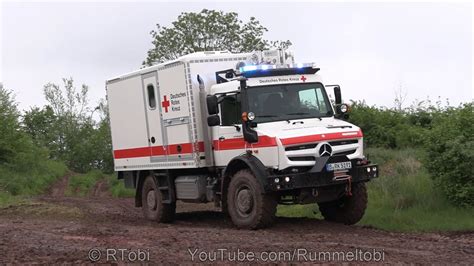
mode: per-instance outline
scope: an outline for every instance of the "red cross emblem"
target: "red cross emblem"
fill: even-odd
[[[161,103],[162,103],[162,107],[165,108],[165,112],[167,113],[168,112],[168,108],[170,105],[170,101],[168,100],[166,95],[165,94],[164,99]]]
[[[302,75],[300,79],[304,82],[308,79],[303,75],[303,77]]]

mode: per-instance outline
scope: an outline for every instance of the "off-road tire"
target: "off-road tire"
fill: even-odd
[[[176,210],[176,203],[168,204],[162,202],[162,194],[157,185],[156,180],[153,176],[148,176],[143,183],[141,197],[142,195],[142,207],[143,213],[146,219],[153,221],[157,221],[161,223],[168,223],[173,221],[175,216]],[[154,199],[152,195],[148,193],[154,193]],[[150,205],[153,200],[155,204]]]
[[[326,220],[334,222],[341,223],[349,225],[355,224],[361,220],[365,212],[366,206],[367,208],[368,197],[365,183],[356,183],[352,185],[351,192],[353,196],[346,196],[346,195],[339,199],[331,202],[319,203],[319,209],[322,215]]]
[[[233,222],[238,228],[249,229],[256,229],[268,227],[274,223],[277,203],[275,196],[269,193],[265,193],[261,185],[251,171],[247,169],[243,169],[232,175],[227,194],[227,210]]]

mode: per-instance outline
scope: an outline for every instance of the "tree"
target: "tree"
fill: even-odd
[[[71,152],[74,146],[78,145],[81,140],[79,136],[79,131],[89,123],[91,123],[90,119],[88,119],[87,114],[91,110],[88,106],[88,86],[83,84],[79,92],[75,86],[72,78],[63,78],[64,90],[58,85],[53,83],[49,83],[44,86],[44,95],[55,117],[55,123],[53,128],[44,129],[47,131],[54,131],[56,134],[56,147],[52,149],[52,146],[48,147],[59,158],[69,162],[73,160]]]
[[[219,11],[203,9],[200,13],[184,12],[173,22],[171,27],[163,27],[157,23],[157,29],[150,32],[153,39],[152,43],[154,47],[148,51],[147,59],[142,63],[149,66],[157,62],[162,62],[175,59],[183,55],[200,51],[206,51],[225,50],[236,53],[247,52],[266,49],[270,47],[286,48],[291,45],[291,41],[269,41],[263,39],[263,34],[269,30],[261,25],[259,21],[252,16],[248,22],[244,23],[238,18],[238,14],[234,12],[226,13]]]
[[[85,172],[94,168],[109,172],[113,170],[112,152],[108,118],[107,107],[103,99],[95,109],[90,108],[88,98],[88,86],[83,84],[79,89],[74,86],[73,78],[65,79],[62,86],[53,83],[49,83],[44,86],[44,95],[49,104],[41,109],[36,107],[26,112],[23,118],[23,125],[24,131],[28,133],[37,145],[47,148],[50,152],[50,158],[61,160],[65,162],[70,169],[79,172]],[[92,117],[93,113],[98,110],[101,113],[100,119],[97,123]]]
[[[48,148],[50,152],[50,156],[55,159],[59,158],[61,155],[57,153],[60,149],[60,138],[58,137],[60,132],[58,125],[57,117],[54,113],[52,109],[48,104],[41,109],[37,107],[33,107],[23,115],[23,129],[34,141],[35,145]]]
[[[18,121],[19,113],[15,102],[11,92],[1,87],[0,90],[0,164],[8,162],[12,159],[15,152],[15,147],[18,141],[19,134],[19,125]]]
[[[47,158],[47,152],[43,149],[37,148],[29,136],[22,131],[19,120],[20,114],[17,108],[17,105],[11,92],[1,86],[0,91],[0,168],[5,167],[9,169],[20,171],[26,169],[34,169],[42,160]]]

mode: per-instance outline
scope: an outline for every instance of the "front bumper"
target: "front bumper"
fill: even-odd
[[[326,163],[345,161],[345,158],[331,158],[321,162],[316,162],[315,167],[306,172],[300,173],[294,173],[270,175],[267,178],[266,189],[272,191],[282,191],[306,188],[314,188],[323,187],[346,184],[349,182],[355,183],[360,182],[366,182],[379,176],[379,170],[378,165],[367,163],[369,164],[360,165],[357,160],[352,160],[352,168],[347,170],[346,172],[342,172],[326,171],[325,168]]]

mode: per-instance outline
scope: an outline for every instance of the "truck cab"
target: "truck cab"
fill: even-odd
[[[255,169],[245,174],[259,180],[264,192],[273,193],[277,199],[275,203],[296,204],[319,203],[321,212],[327,219],[348,224],[353,224],[360,220],[366,207],[367,195],[364,182],[378,176],[377,166],[367,161],[363,154],[363,135],[360,128],[345,121],[349,107],[341,102],[341,94],[339,86],[333,86],[337,101],[332,105],[318,72],[319,68],[308,64],[302,65],[281,67],[262,65],[240,68],[238,72],[230,71],[225,74],[231,79],[212,86],[207,98],[208,124],[212,129],[213,153],[216,167],[225,167],[225,176],[232,176],[238,174],[240,170],[239,161],[249,161],[245,164],[253,164]],[[226,198],[233,203],[231,215],[237,225],[245,216],[245,210],[249,210],[254,205],[248,195],[254,193],[247,184],[243,184],[243,189]],[[358,213],[348,215],[348,204],[343,201],[349,201],[357,205]],[[238,211],[241,204],[245,205],[242,210]]]

